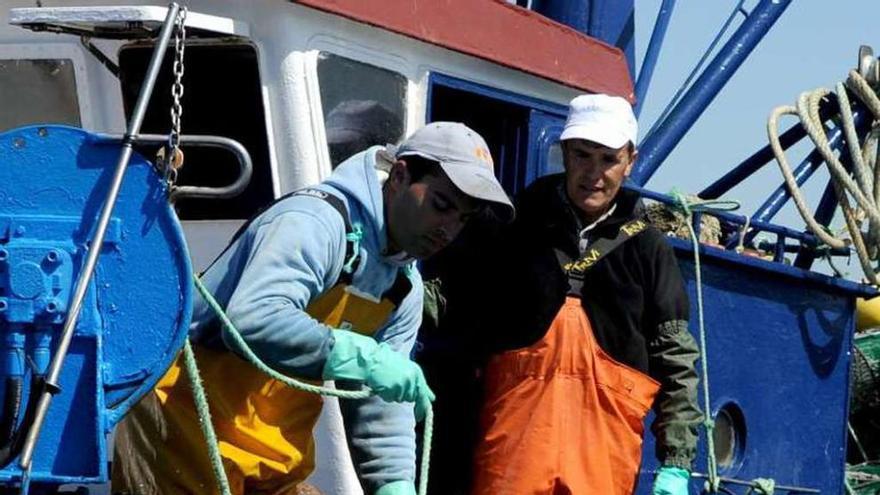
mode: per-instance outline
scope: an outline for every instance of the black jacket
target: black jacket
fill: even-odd
[[[471,359],[477,363],[487,354],[529,346],[542,338],[570,291],[568,278],[561,268],[556,250],[573,260],[580,257],[578,244],[581,225],[563,190],[562,174],[541,178],[516,197],[517,220],[510,226],[471,225],[452,249],[438,257],[441,270],[436,274],[442,282],[436,292],[446,300],[437,313],[426,315],[422,336],[426,361],[446,363],[440,376],[448,379],[450,362]],[[697,429],[701,416],[697,403],[697,376],[694,364],[700,353],[687,327],[689,306],[684,284],[672,250],[662,233],[650,227],[619,246],[586,271],[580,297],[599,345],[616,360],[651,376],[663,385],[655,402],[656,419],[652,426],[657,440],[657,457],[662,463],[689,469],[696,452]],[[641,215],[638,195],[621,189],[613,214],[590,231],[589,243],[600,237],[614,239],[623,224]]]
[[[649,373],[648,341],[656,337],[661,324],[688,320],[689,307],[683,281],[671,248],[657,228],[648,227],[645,231],[624,242],[586,272],[581,294],[582,302],[600,346],[616,360],[645,373]],[[555,250],[561,251],[570,259],[580,259],[578,245],[580,225],[562,190],[562,175],[554,175],[537,181],[517,198],[518,219],[504,238],[504,263],[499,273],[504,299],[516,301],[508,306],[507,318],[510,323],[518,322],[507,335],[499,332],[488,345],[496,350],[523,347],[540,339],[557,313],[569,291],[568,277],[562,270]],[[599,238],[615,239],[621,226],[638,215],[639,197],[635,194],[621,189],[613,214],[589,232],[590,243]]]

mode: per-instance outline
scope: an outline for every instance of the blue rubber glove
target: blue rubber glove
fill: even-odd
[[[653,487],[652,495],[688,495],[688,488],[690,475],[688,471],[680,468],[668,466],[663,466],[658,470]]]
[[[377,343],[373,338],[344,330],[334,330],[333,334],[335,341],[323,369],[323,378],[330,380],[350,380],[364,382],[376,395],[389,402],[414,402],[416,419],[421,420],[435,396],[428,386],[422,370],[417,364],[394,350],[385,343]]]
[[[405,481],[397,481],[381,486],[375,493],[375,495],[416,495],[416,490],[413,482]]]

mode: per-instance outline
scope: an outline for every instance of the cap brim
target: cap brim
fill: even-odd
[[[619,149],[631,141],[625,134],[611,130],[607,126],[603,126],[596,123],[572,125],[565,127],[559,140],[580,139],[588,140],[610,148]]]
[[[511,222],[515,216],[515,208],[502,187],[490,169],[472,166],[440,162],[440,166],[455,186],[469,196],[487,202],[493,213],[498,219],[506,223]]]

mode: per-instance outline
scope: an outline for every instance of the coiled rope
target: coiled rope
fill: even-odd
[[[854,181],[832,148],[822,120],[819,116],[819,103],[833,93],[823,88],[802,93],[799,97],[796,106],[779,106],[772,111],[767,123],[769,141],[787,187],[798,210],[810,230],[824,243],[833,248],[848,248],[853,245],[865,274],[871,284],[880,285],[880,277],[871,262],[877,260],[880,246],[880,170],[877,151],[878,135],[876,128],[868,133],[864,143],[860,143],[856,130],[847,88],[861,100],[871,113],[875,122],[880,116],[880,98],[867,81],[857,71],[851,70],[847,82],[836,84],[836,96],[840,111],[840,120],[852,164]],[[834,191],[843,212],[849,234],[849,239],[836,237],[817,221],[807,206],[779,140],[778,121],[782,115],[796,115],[829,168]],[[866,235],[861,231],[861,224],[866,218],[870,226]]]

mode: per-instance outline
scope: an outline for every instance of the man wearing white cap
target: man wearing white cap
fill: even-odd
[[[490,330],[493,351],[485,371],[486,390],[481,420],[481,443],[477,446],[474,494],[582,494],[629,495],[637,488],[645,416],[652,405],[658,416],[652,427],[657,440],[657,455],[662,465],[654,482],[654,495],[687,495],[689,473],[696,450],[697,428],[701,415],[696,402],[698,348],[687,328],[689,305],[682,278],[671,248],[662,234],[641,219],[638,195],[621,188],[635,161],[637,126],[630,104],[622,98],[603,95],[584,95],[573,99],[561,139],[565,173],[539,179],[517,198],[517,218],[504,239],[504,251],[491,306],[496,308]]]
[[[282,198],[247,223],[202,278],[251,349],[268,365],[287,375],[316,381],[333,380],[342,388],[368,387],[375,395],[369,399],[340,402],[355,469],[367,495],[415,495],[415,419],[422,417],[434,398],[419,366],[409,359],[422,314],[423,287],[413,261],[431,256],[451,242],[474,212],[488,207],[504,220],[513,218],[513,207],[494,175],[492,159],[484,139],[461,123],[437,122],[418,130],[398,148],[372,147],[347,159],[325,182]],[[241,358],[213,311],[201,300],[194,306],[191,333],[219,443],[220,454],[234,494],[293,494],[315,466],[315,451],[312,431],[322,407],[321,397],[283,386]],[[114,465],[114,490],[144,495],[216,493],[216,486],[186,379],[178,361],[117,429],[117,447]]]

